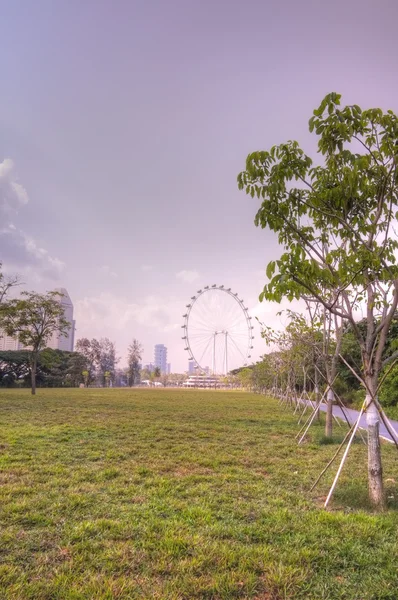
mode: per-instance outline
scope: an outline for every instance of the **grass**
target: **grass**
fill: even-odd
[[[263,600],[302,599],[316,600],[351,599],[398,599],[397,482],[398,455],[392,445],[383,445],[385,471],[390,507],[383,515],[372,514],[367,503],[366,474],[366,447],[361,443],[354,444],[329,511],[321,508],[335,471],[331,471],[312,494],[308,490],[337,447],[324,443],[322,427],[314,426],[306,444],[296,447],[297,420],[272,400],[244,392],[150,390],[40,390],[33,400],[26,391],[3,391],[0,395],[0,596],[2,600],[224,599],[241,598]]]

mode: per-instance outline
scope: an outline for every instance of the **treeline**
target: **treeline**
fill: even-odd
[[[76,352],[70,352],[45,348],[38,351],[36,363],[36,386],[41,387],[78,387],[80,384],[107,387],[114,385],[120,386],[136,383],[139,379],[139,371],[136,375],[136,380],[129,380],[127,369],[117,369],[118,359],[114,342],[106,338],[88,340],[86,337],[76,341]],[[31,386],[32,370],[32,350],[20,350],[18,351],[6,351],[0,352],[0,387]]]
[[[86,362],[84,356],[76,352],[68,352],[46,348],[39,353],[36,369],[36,384],[40,387],[78,387],[83,380],[82,374],[86,367]],[[31,358],[29,350],[21,350],[19,351],[4,351],[0,352],[0,386],[3,387],[31,387]]]
[[[334,402],[340,402],[346,406],[360,407],[364,400],[366,390],[363,385],[363,370],[360,347],[350,325],[346,325],[341,331],[326,331],[321,321],[313,321],[310,325],[303,316],[289,311],[289,323],[284,332],[276,332],[263,326],[262,334],[267,342],[280,347],[265,355],[256,364],[233,371],[232,374],[242,387],[263,393],[267,392],[282,391],[297,395],[306,393],[315,400],[317,394],[320,399],[330,389]],[[390,326],[382,358],[387,363],[382,373],[382,384],[379,390],[379,396],[383,406],[398,406],[398,365],[387,361],[398,349],[398,313]],[[356,324],[365,338],[367,331],[367,320],[362,320]],[[332,363],[335,358],[335,371],[331,372]]]

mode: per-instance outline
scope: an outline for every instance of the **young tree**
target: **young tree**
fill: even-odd
[[[58,292],[48,292],[44,295],[33,292],[22,292],[21,298],[9,300],[0,305],[0,324],[7,335],[18,336],[22,345],[30,349],[31,386],[32,394],[36,394],[36,372],[39,353],[44,348],[54,332],[66,336],[71,324],[64,317],[64,309],[60,301],[62,295]]]
[[[284,250],[279,260],[270,262],[267,269],[268,282],[259,298],[278,301],[285,297],[291,299],[303,297],[320,302],[328,312],[349,323],[361,349],[363,380],[366,390],[366,410],[368,430],[368,476],[370,500],[375,507],[381,508],[385,505],[379,432],[378,387],[380,374],[385,364],[396,359],[398,351],[383,361],[383,353],[391,323],[397,308],[398,298],[398,270],[396,258],[398,243],[393,231],[398,203],[398,117],[392,112],[373,109],[363,111],[357,105],[340,108],[340,95],[333,93],[326,96],[310,120],[309,128],[319,136],[318,149],[325,159],[321,165],[314,166],[312,159],[293,141],[248,156],[245,171],[238,176],[239,188],[262,200],[254,224],[275,231]],[[357,325],[356,310],[364,305],[366,313],[366,336]]]
[[[132,342],[128,348],[128,382],[130,387],[139,381],[140,375],[140,364],[142,359],[143,347],[138,340],[134,338]]]
[[[2,263],[0,261],[0,305],[6,300],[6,297],[11,289],[16,286],[20,285],[20,280],[17,275],[13,275],[9,276],[5,275],[1,272],[2,267]]]
[[[99,356],[99,369],[100,375],[102,379],[102,385],[109,387],[110,382],[114,383],[116,365],[119,359],[117,359],[116,354],[116,347],[114,342],[112,342],[107,338],[101,338],[99,342],[100,353]]]
[[[88,387],[95,379],[100,367],[100,362],[101,352],[100,343],[95,338],[90,341],[88,338],[82,338],[76,341],[76,351],[85,357],[86,363],[83,374],[85,386]]]

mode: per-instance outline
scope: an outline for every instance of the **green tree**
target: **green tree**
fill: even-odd
[[[22,382],[30,378],[30,365],[29,352],[25,350],[19,351],[0,351],[0,385],[6,387],[13,386],[15,383]]]
[[[99,371],[101,379],[101,384],[109,387],[110,382],[114,382],[116,366],[118,360],[116,356],[116,347],[114,342],[112,342],[107,338],[101,338],[99,342]]]
[[[251,389],[253,381],[253,369],[251,368],[246,367],[246,368],[241,369],[237,374],[238,379],[242,387],[246,388]]]
[[[66,336],[71,324],[64,317],[64,310],[60,301],[62,295],[58,292],[48,292],[44,295],[33,292],[21,292],[21,298],[6,301],[0,305],[0,324],[7,335],[18,336],[20,343],[30,351],[31,387],[32,394],[36,394],[36,373],[39,354],[54,333]]]
[[[84,380],[84,383],[85,387],[88,387],[89,383],[89,371],[86,369],[82,371],[82,375]]]
[[[317,300],[330,313],[350,324],[361,351],[363,381],[366,388],[366,410],[368,430],[368,479],[370,500],[375,507],[385,507],[379,434],[379,406],[377,397],[379,378],[384,365],[397,357],[397,351],[383,361],[383,354],[388,334],[398,301],[398,269],[395,256],[398,245],[396,236],[391,235],[398,204],[397,170],[398,160],[398,117],[391,111],[384,112],[380,109],[361,110],[357,105],[340,107],[340,95],[332,93],[325,97],[310,119],[309,128],[319,137],[318,148],[324,160],[316,166],[294,140],[267,150],[248,155],[245,171],[238,176],[238,186],[253,197],[257,196],[262,202],[255,219],[255,225],[275,231],[284,250],[279,260],[270,262],[267,269],[268,282],[259,298],[280,302],[283,297],[290,299],[305,297],[310,301]],[[356,323],[356,308],[365,307],[367,326],[365,337]]]
[[[128,382],[130,387],[135,384],[139,382],[140,374],[140,364],[142,359],[143,347],[139,341],[134,338],[132,342],[128,348]]]
[[[88,375],[84,375],[84,381],[87,388],[95,379],[100,370],[101,350],[100,342],[94,338],[91,341],[87,338],[82,338],[76,341],[76,351],[85,357],[86,363],[84,371],[87,371]]]

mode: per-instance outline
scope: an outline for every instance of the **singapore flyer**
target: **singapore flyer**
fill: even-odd
[[[189,360],[193,361],[198,372],[216,375],[225,375],[232,370],[247,365],[251,355],[253,336],[253,328],[248,311],[239,295],[221,285],[213,284],[197,291],[196,295],[191,297],[190,303],[186,305],[187,311],[183,316],[184,320],[183,328],[184,332],[183,338]]]

